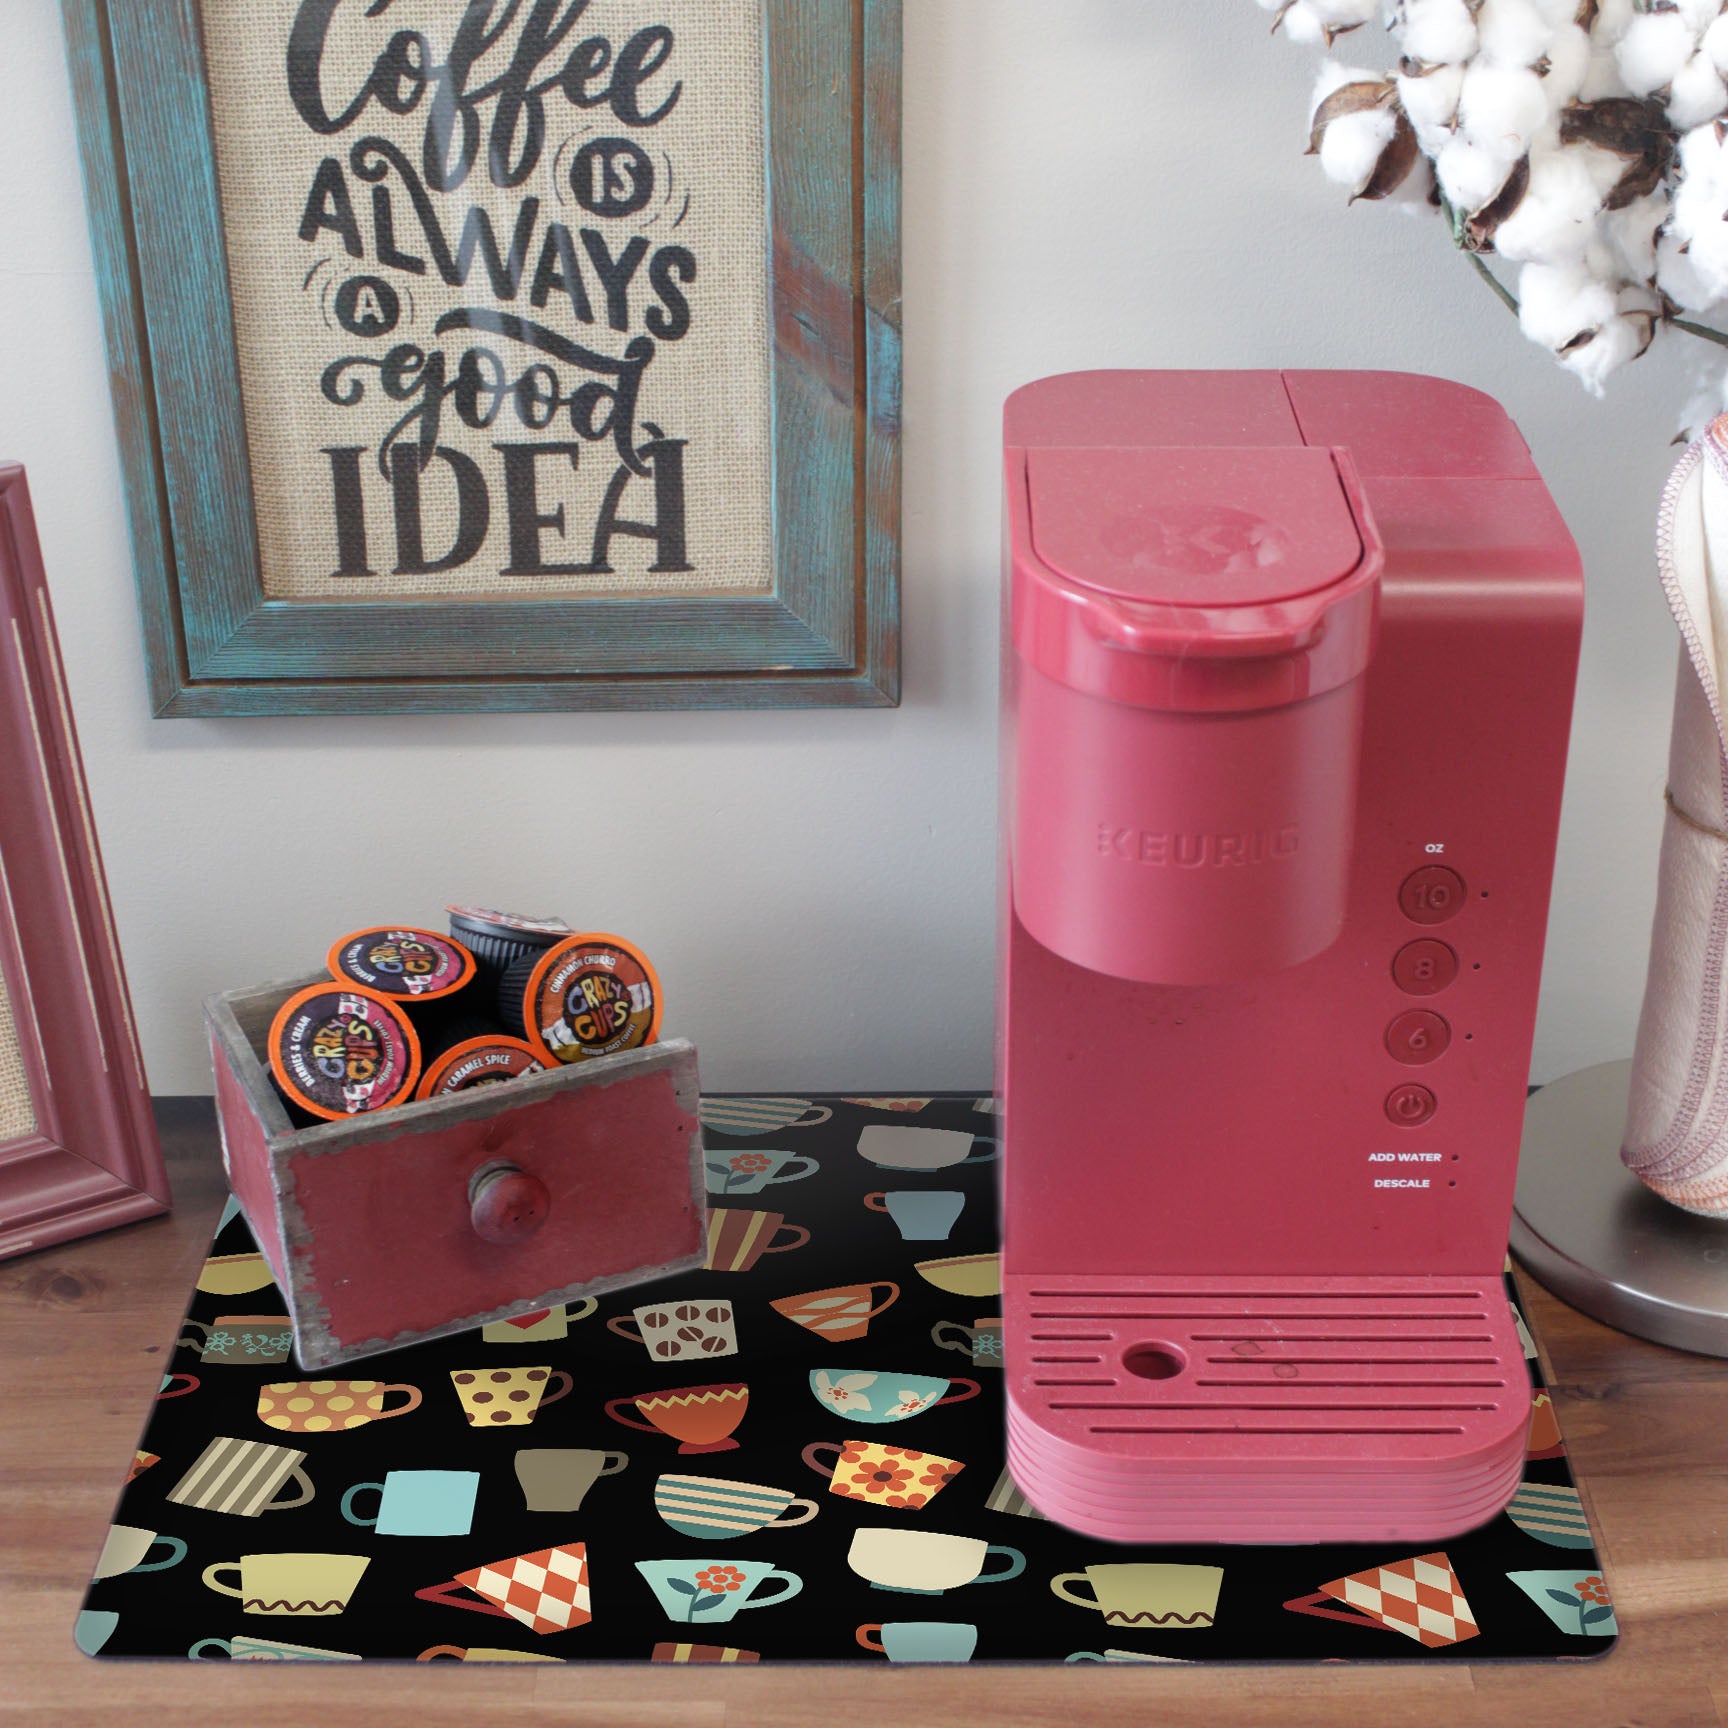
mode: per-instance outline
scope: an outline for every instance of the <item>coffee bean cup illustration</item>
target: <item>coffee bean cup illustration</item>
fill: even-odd
[[[257,1366],[277,1365],[287,1361],[292,1345],[291,1321],[287,1315],[224,1315],[209,1323],[189,1320],[185,1323],[191,1331],[180,1339],[180,1346],[198,1349],[202,1366],[224,1365]],[[200,1339],[191,1332],[204,1334]]]
[[[390,1470],[382,1483],[356,1483],[345,1492],[341,1501],[341,1515],[352,1524],[375,1529],[379,1536],[467,1536],[470,1532],[480,1475],[472,1470]],[[357,1509],[363,1497],[379,1496],[376,1508],[369,1515]]]
[[[1003,1582],[1019,1576],[1025,1569],[1025,1556],[1016,1548],[986,1543],[983,1539],[894,1526],[864,1527],[855,1532],[847,1557],[850,1569],[877,1588],[915,1594],[937,1594],[967,1585]],[[1004,1557],[1006,1564],[993,1572],[983,1570],[991,1554]]]
[[[247,1553],[235,1561],[219,1562],[206,1567],[202,1576],[206,1587],[239,1600],[247,1614],[282,1616],[332,1616],[344,1612],[370,1562],[369,1556],[312,1552]],[[238,1574],[238,1585],[224,1581],[224,1574]]]
[[[802,1179],[821,1168],[817,1158],[782,1150],[754,1149],[733,1153],[710,1150],[705,1160],[706,1192],[715,1196],[752,1195],[772,1186]]]
[[[977,1646],[978,1630],[975,1624],[925,1621],[903,1621],[860,1625],[855,1632],[856,1642],[864,1648],[884,1654],[893,1662],[966,1662],[971,1660]]]
[[[829,1479],[829,1492],[892,1510],[920,1510],[965,1467],[955,1460],[909,1448],[851,1438],[844,1441],[814,1441],[804,1448],[802,1456],[808,1468]]]
[[[980,1319],[971,1327],[952,1321],[940,1321],[931,1329],[931,1339],[938,1347],[967,1354],[974,1366],[1000,1368],[1004,1366],[1003,1345],[1003,1321],[997,1317]]]
[[[366,1380],[345,1381],[324,1380],[270,1383],[258,1394],[257,1413],[261,1422],[282,1432],[317,1433],[345,1431],[407,1414],[421,1406],[422,1392],[415,1386]],[[406,1402],[387,1408],[387,1400],[396,1393],[406,1396]]]
[[[187,1544],[178,1537],[128,1525],[112,1524],[93,1572],[96,1579],[105,1579],[127,1574],[161,1572],[179,1564],[186,1556]],[[146,1558],[157,1544],[166,1544],[167,1555],[153,1560]]]
[[[705,1129],[732,1137],[754,1136],[789,1129],[798,1129],[820,1125],[831,1118],[833,1109],[803,1099],[774,1097],[746,1098],[721,1098],[704,1096],[699,1103],[699,1119]]]
[[[1223,1571],[1219,1567],[1158,1563],[1095,1564],[1078,1571],[1060,1574],[1050,1580],[1053,1592],[1063,1600],[1101,1613],[1108,1625],[1180,1630],[1210,1627],[1214,1623]]]
[[[800,1576],[765,1563],[741,1559],[705,1558],[639,1561],[636,1566],[671,1621],[709,1625],[726,1622],[743,1610],[766,1607],[789,1600],[800,1592],[804,1583]],[[776,1584],[771,1593],[757,1594]]]
[[[560,1304],[506,1320],[488,1323],[481,1329],[484,1343],[501,1345],[526,1344],[560,1341],[567,1337],[570,1326],[594,1314],[600,1305],[595,1298],[587,1297],[573,1306]]]
[[[444,1659],[473,1662],[561,1663],[566,1659],[543,1653],[512,1650],[503,1648],[463,1647],[452,1645],[438,1645],[421,1652],[415,1659],[423,1662]]]
[[[188,1656],[194,1659],[215,1659],[208,1653],[217,1652],[230,1660],[287,1661],[359,1661],[363,1658],[357,1654],[260,1638],[250,1634],[236,1634],[230,1639],[208,1637],[200,1640],[189,1649]]]
[[[231,1296],[252,1293],[273,1284],[274,1276],[262,1253],[252,1252],[209,1257],[206,1261],[197,1281],[197,1289],[208,1294]]]
[[[927,1171],[992,1161],[999,1155],[995,1142],[964,1130],[940,1129],[894,1123],[869,1125],[861,1131],[856,1150],[869,1161],[887,1169]]]
[[[612,1316],[606,1326],[618,1335],[642,1344],[654,1360],[672,1361],[732,1355],[738,1351],[733,1305],[729,1301],[702,1300],[654,1303],[635,1308],[630,1316]]]
[[[781,1488],[700,1476],[664,1474],[657,1480],[653,1502],[663,1521],[679,1534],[696,1539],[722,1540],[744,1536],[760,1530],[793,1527],[809,1522],[820,1510],[815,1502]],[[794,1516],[785,1515],[798,1508]]]
[[[964,1207],[966,1197],[963,1191],[925,1190],[892,1190],[868,1193],[862,1202],[868,1209],[891,1216],[903,1240],[946,1240]]]
[[[831,1341],[847,1341],[865,1336],[870,1320],[883,1312],[899,1298],[901,1286],[890,1280],[880,1280],[872,1283],[831,1287],[773,1300],[770,1305],[776,1312]],[[878,1301],[873,1298],[878,1289],[888,1293]]]
[[[981,1393],[981,1383],[968,1377],[947,1378],[903,1373],[844,1369],[811,1371],[808,1382],[818,1403],[851,1421],[869,1424],[888,1424],[902,1421],[934,1408],[968,1401]]]
[[[579,1510],[593,1484],[602,1477],[616,1475],[627,1467],[629,1460],[624,1452],[589,1449],[557,1448],[519,1449],[515,1456],[515,1470],[528,1512],[573,1512]]]
[[[451,1371],[450,1377],[460,1400],[466,1421],[474,1428],[530,1424],[541,1410],[568,1396],[575,1386],[572,1376],[565,1371],[540,1366]],[[563,1383],[554,1390],[547,1390],[554,1379]]]
[[[742,1420],[748,1405],[749,1387],[739,1382],[647,1393],[612,1399],[605,1404],[604,1412],[612,1421],[648,1432],[658,1432],[680,1441],[679,1453],[692,1454],[736,1449],[738,1442],[730,1436]],[[633,1408],[638,1416],[625,1413]]]
[[[306,1452],[265,1442],[218,1436],[210,1442],[166,1497],[174,1503],[210,1511],[254,1518],[266,1512],[290,1510],[306,1504],[314,1498],[314,1485],[303,1468]]]
[[[780,1213],[714,1206],[709,1213],[706,1270],[724,1272],[744,1272],[752,1269],[763,1256],[794,1251],[810,1241],[810,1231],[803,1226],[787,1223]]]

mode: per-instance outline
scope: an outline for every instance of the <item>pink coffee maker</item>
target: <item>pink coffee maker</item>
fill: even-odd
[[[1089,1535],[1143,1542],[1439,1540],[1503,1509],[1520,1481],[1532,1401],[1524,1348],[1502,1286],[1581,625],[1580,561],[1518,432],[1491,398],[1442,380],[1383,372],[1117,372],[1055,376],[1017,391],[1006,408],[1003,872],[999,1071],[1004,1113],[1004,1285],[1010,1470],[1036,1508]]]

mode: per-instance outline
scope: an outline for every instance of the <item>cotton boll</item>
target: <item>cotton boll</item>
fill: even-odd
[[[1704,289],[1713,301],[1728,295],[1728,220],[1720,220],[1704,225],[1687,240],[1686,258]]]
[[[1697,46],[1697,36],[1679,13],[1641,13],[1633,19],[1616,45],[1616,61],[1630,93],[1640,97],[1672,82],[1691,56]]]
[[[1481,54],[1490,61],[1507,67],[1532,67],[1547,53],[1555,28],[1529,0],[1484,0],[1476,20]]]
[[[1648,282],[1656,276],[1656,233],[1670,211],[1667,197],[1653,194],[1635,200],[1619,210],[1604,212],[1599,219],[1599,232],[1609,247],[1618,273],[1628,281]]]
[[[1708,311],[1716,302],[1718,295],[1693,264],[1690,250],[1682,251],[1683,242],[1670,233],[1658,239],[1656,250],[1657,259],[1656,282],[1663,293],[1684,311],[1701,313]]]
[[[1579,266],[1533,263],[1525,265],[1519,277],[1520,325],[1527,337],[1554,352],[1562,349],[1582,334],[1605,326],[1615,316],[1614,292]]]
[[[1610,47],[1618,43],[1635,18],[1640,15],[1639,7],[1642,0],[1598,0],[1596,17],[1590,32],[1596,41]]]
[[[1719,72],[1728,75],[1728,12],[1724,12],[1704,32],[1700,42],[1700,49],[1708,57]]]
[[[1304,0],[1310,9],[1317,14],[1323,23],[1335,30],[1349,29],[1369,22],[1379,10],[1379,0]]]
[[[1695,36],[1700,35],[1715,21],[1722,11],[1722,0],[1676,0],[1676,10]]]
[[[1707,54],[1699,52],[1690,59],[1674,77],[1667,106],[1669,118],[1676,129],[1687,130],[1714,118],[1728,106],[1728,86]]]
[[[1381,207],[1400,210],[1406,215],[1418,215],[1427,218],[1432,216],[1432,194],[1435,183],[1432,164],[1426,157],[1419,156],[1403,182],[1381,202]]]
[[[1306,0],[1295,0],[1282,17],[1282,28],[1289,40],[1300,45],[1329,45],[1325,22]]]
[[[1320,147],[1320,164],[1327,177],[1357,194],[1365,187],[1395,129],[1397,117],[1389,109],[1376,109],[1340,116],[1327,126]]]
[[[1616,52],[1604,43],[1600,29],[1591,36],[1592,45],[1588,65],[1577,93],[1578,99],[1588,102],[1629,95],[1629,91],[1620,71]]]
[[[1714,366],[1700,366],[1695,369],[1693,388],[1682,407],[1677,426],[1680,436],[1689,441],[1701,435],[1717,415],[1728,410],[1728,371],[1717,370]]]
[[[1455,209],[1470,215],[1488,204],[1504,184],[1517,158],[1516,154],[1491,150],[1465,137],[1455,135],[1443,147],[1435,159],[1435,171],[1444,196]]]
[[[1421,76],[1400,76],[1396,79],[1400,102],[1416,133],[1419,145],[1426,156],[1435,156],[1450,138],[1463,78],[1463,68],[1455,66],[1443,66]]]
[[[1532,135],[1549,119],[1549,108],[1541,77],[1526,69],[1494,66],[1476,60],[1466,70],[1458,104],[1461,129],[1477,143],[1514,158],[1524,152]]]
[[[1589,35],[1575,24],[1569,22],[1553,30],[1547,52],[1549,68],[1543,80],[1551,111],[1558,112],[1580,94],[1590,67],[1591,41]],[[1619,80],[1616,67],[1613,74]]]
[[[1605,323],[1592,339],[1559,356],[1562,365],[1576,375],[1593,396],[1602,398],[1606,379],[1621,366],[1642,354],[1649,345],[1653,328],[1648,316],[1617,314]]]
[[[1400,41],[1404,52],[1409,58],[1423,63],[1452,64],[1465,62],[1475,54],[1478,43],[1477,28],[1465,0],[1406,0]]]
[[[1517,262],[1539,261],[1553,263],[1581,260],[1593,235],[1602,197],[1587,167],[1577,158],[1580,153],[1571,149],[1559,149],[1539,157],[1533,153],[1528,189],[1514,211],[1498,226],[1493,237],[1495,249],[1508,259]]]

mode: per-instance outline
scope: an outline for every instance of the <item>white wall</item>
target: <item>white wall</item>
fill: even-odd
[[[28,464],[120,927],[155,1090],[207,1090],[198,1005],[203,993],[314,967],[332,935],[372,919],[432,920],[450,896],[545,910],[635,935],[656,957],[668,985],[669,1027],[700,1042],[706,1083],[721,1088],[980,1086],[990,1066],[998,407],[1008,389],[1041,373],[1090,366],[1368,366],[1433,371],[1494,391],[1520,423],[1584,553],[1592,596],[1536,1064],[1539,1078],[1629,1051],[1642,983],[1659,827],[1674,644],[1651,564],[1652,521],[1678,407],[1703,344],[1670,335],[1596,403],[1532,347],[1430,221],[1345,203],[1302,152],[1310,54],[1273,37],[1250,0],[907,0],[905,219],[906,447],[904,706],[896,712],[189,722],[150,720],[56,0],[7,0],[0,63],[0,454]],[[384,758],[450,816],[358,837],[338,814],[337,789]]]

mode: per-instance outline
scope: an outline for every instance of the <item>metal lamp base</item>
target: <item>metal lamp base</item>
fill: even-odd
[[[1515,1207],[1510,1234],[1510,1250],[1536,1279],[1575,1308],[1619,1330],[1689,1352],[1728,1358],[1728,1223],[1685,1212],[1651,1193],[1619,1160],[1632,1063],[1622,1061],[1586,1068],[1545,1086],[1530,1099],[1525,1118]]]

